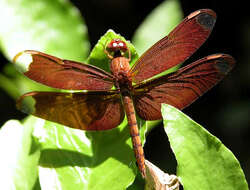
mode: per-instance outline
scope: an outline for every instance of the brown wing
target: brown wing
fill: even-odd
[[[134,102],[136,111],[141,118],[147,120],[154,120],[161,119],[161,103],[169,104],[178,108],[178,109],[182,109],[189,105],[217,83],[231,70],[235,63],[235,61],[230,55],[222,54],[214,54],[201,59],[187,66],[182,68],[175,72],[161,77],[136,86],[134,92]]]
[[[119,91],[106,91],[104,92],[89,92],[69,93],[47,92],[34,92],[28,93],[24,95],[18,100],[17,105],[18,109],[26,113],[48,120],[62,124],[72,128],[80,129],[85,130],[105,130],[110,129],[116,127],[120,124],[124,117],[124,113],[120,98]]]
[[[134,64],[130,71],[132,78],[133,82],[138,83],[144,80],[149,78],[183,62],[195,52],[205,41],[208,37],[212,30],[216,20],[216,14],[212,10],[206,9],[202,9],[192,13],[183,20],[170,34],[159,41],[155,44],[140,57],[138,61]]]
[[[33,80],[51,87],[62,89],[83,90],[110,90],[113,85],[113,76],[110,74],[96,67],[87,64],[79,63],[74,61],[64,60],[58,58],[41,52],[31,50],[27,50],[19,53],[15,56],[14,60],[18,65],[20,60],[22,65],[27,67],[21,70],[23,74]]]

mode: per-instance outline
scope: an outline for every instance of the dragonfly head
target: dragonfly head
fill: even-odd
[[[106,46],[106,51],[108,51],[108,53],[114,53],[114,57],[116,54],[123,55],[127,50],[128,52],[128,48],[125,42],[120,39],[114,39],[110,41]]]

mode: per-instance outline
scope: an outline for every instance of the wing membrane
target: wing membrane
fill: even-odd
[[[85,93],[81,92],[77,93],[44,92],[34,92],[28,93],[22,96],[18,101],[17,105],[18,109],[29,114],[32,114],[38,117],[55,122],[68,126],[68,127],[85,130],[105,130],[113,128],[120,124],[124,117],[124,113],[120,98],[119,91],[109,91],[107,92],[89,92]]]
[[[147,82],[146,83],[135,86],[134,97],[134,102],[137,112],[142,119],[149,120],[154,120],[161,119],[161,103],[169,104],[178,108],[178,109],[182,109],[189,105],[217,83],[231,70],[235,63],[234,59],[230,55],[222,54],[214,54],[201,59],[187,66],[182,68],[175,72]]]
[[[81,90],[110,90],[113,85],[113,76],[110,74],[96,67],[90,65],[68,60],[63,60],[58,58],[41,52],[31,50],[27,50],[20,53],[15,56],[14,61],[22,60],[24,65],[27,67],[23,71],[24,75],[33,80],[51,87],[62,89]]]
[[[162,72],[174,66],[183,62],[197,50],[205,41],[208,37],[212,30],[216,20],[216,14],[212,10],[206,9],[202,9],[192,13],[181,22],[170,34],[159,41],[143,54],[140,58],[134,65],[131,69],[130,72],[133,82],[138,83],[153,76]]]

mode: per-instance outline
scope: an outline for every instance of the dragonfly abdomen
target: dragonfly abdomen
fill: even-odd
[[[123,95],[123,103],[125,110],[128,122],[128,124],[130,128],[130,135],[131,135],[134,152],[137,162],[139,169],[143,177],[145,177],[146,173],[145,166],[145,161],[143,148],[141,142],[139,131],[137,124],[135,111],[132,99],[129,95],[125,95],[124,97]]]

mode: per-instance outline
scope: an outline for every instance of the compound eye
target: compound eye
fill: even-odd
[[[106,47],[109,52],[115,52],[117,51],[126,52],[128,49],[126,45],[126,43],[119,39],[114,39],[106,46],[108,47]]]
[[[124,43],[122,42],[120,42],[119,45],[119,47],[124,47]]]

